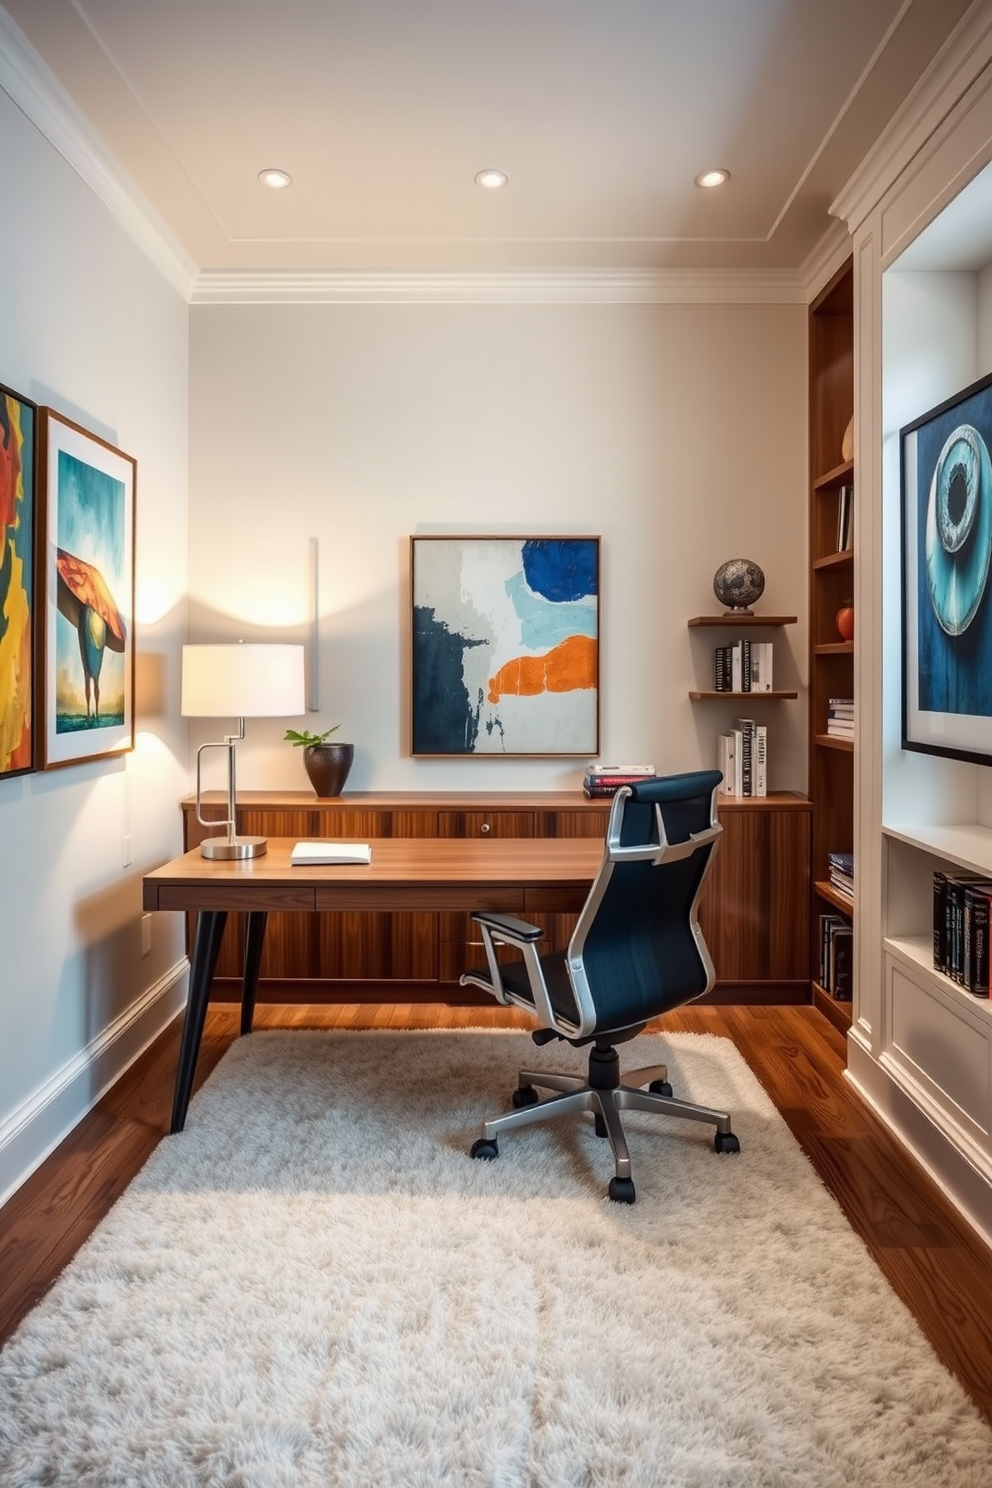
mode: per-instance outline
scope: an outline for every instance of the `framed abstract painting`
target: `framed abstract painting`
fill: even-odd
[[[42,628],[43,672],[40,739],[45,769],[106,757],[134,748],[134,531],[136,460],[48,408],[40,410],[39,452],[41,557],[39,563]]]
[[[36,652],[35,558],[37,405],[0,384],[0,778],[27,773],[35,767],[34,723]]]
[[[596,756],[599,742],[599,635],[600,546],[598,537],[413,536],[412,540],[412,754],[418,756]]]
[[[990,575],[992,543],[992,375],[974,383],[900,430],[902,519],[903,685],[902,746],[909,750],[992,764],[992,601]]]

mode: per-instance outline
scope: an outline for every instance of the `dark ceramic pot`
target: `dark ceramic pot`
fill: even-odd
[[[342,792],[353,762],[354,746],[349,743],[325,743],[320,745],[305,746],[303,750],[304,764],[309,778],[318,797],[338,797]]]

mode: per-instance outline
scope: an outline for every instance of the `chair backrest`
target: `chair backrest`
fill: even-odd
[[[716,790],[722,778],[718,771],[701,771],[649,780],[617,792],[611,813],[604,862],[577,924],[568,951],[568,969],[583,1023],[587,1023],[591,1001],[597,1031],[617,1030],[640,1023],[704,994],[716,978],[697,918],[698,898],[721,831],[716,812]]]

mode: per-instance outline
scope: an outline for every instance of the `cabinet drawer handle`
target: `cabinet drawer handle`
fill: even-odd
[[[484,822],[481,826],[480,830],[482,834],[488,834],[491,829],[489,822]]]

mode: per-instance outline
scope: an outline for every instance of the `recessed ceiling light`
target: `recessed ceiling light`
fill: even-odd
[[[479,171],[474,178],[477,184],[488,189],[498,189],[507,184],[508,178],[503,171],[493,168],[487,168]]]
[[[265,185],[273,189],[282,189],[292,185],[292,177],[285,171],[275,168],[266,168],[259,172],[258,179]]]
[[[694,179],[694,184],[705,189],[712,189],[727,183],[730,179],[730,171],[724,168],[713,168],[696,175]]]

